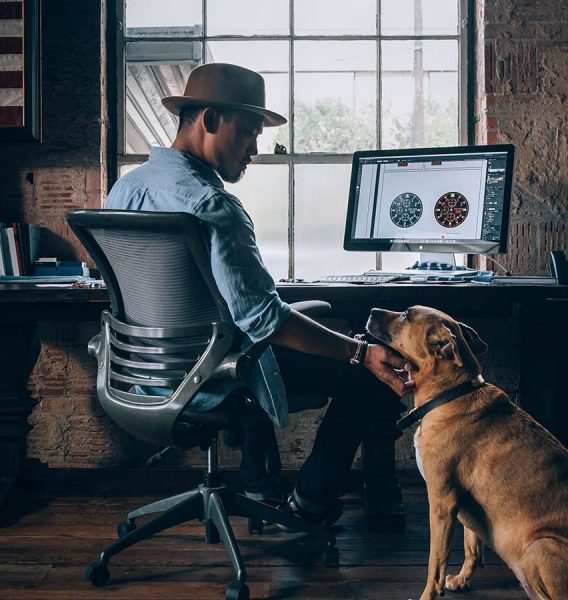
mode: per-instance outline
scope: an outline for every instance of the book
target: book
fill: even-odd
[[[0,240],[0,275],[6,275],[6,270],[4,262],[4,252],[3,254],[1,239]]]
[[[39,253],[39,248],[41,236],[41,226],[37,225],[18,222],[12,223],[0,223],[0,251],[2,255],[3,265],[3,270],[0,274],[14,276],[32,275],[33,270],[33,263],[36,259]]]
[[[13,275],[11,259],[10,250],[8,241],[7,232],[8,225],[0,222],[0,252],[2,252],[4,267],[5,275]]]
[[[40,249],[41,233],[42,229],[40,225],[34,224],[29,224],[28,227],[29,251],[29,255],[30,275],[32,270],[32,266],[39,256]]]
[[[29,240],[29,229],[30,225],[23,223],[14,223],[13,226],[17,231],[17,237],[20,245],[21,263],[22,275],[31,275],[30,249]]]
[[[12,229],[14,237],[14,245],[16,254],[16,258],[18,266],[18,273],[15,272],[15,274],[20,275],[25,275],[24,256],[23,249],[24,243],[22,237],[22,230],[20,226],[16,221],[12,225]]]
[[[16,276],[22,275],[19,268],[18,260],[17,255],[16,242],[13,228],[9,226],[5,228],[7,238],[9,251],[9,257],[11,265],[12,274]]]

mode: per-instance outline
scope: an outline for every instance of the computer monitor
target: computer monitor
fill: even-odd
[[[503,253],[507,250],[508,227],[514,163],[514,145],[488,145],[438,148],[360,151],[354,153],[344,243],[344,249],[355,251],[408,251],[430,253]]]

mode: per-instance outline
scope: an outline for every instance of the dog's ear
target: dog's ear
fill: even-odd
[[[487,346],[472,328],[464,324],[454,321],[445,324],[455,334],[457,341],[457,345],[463,361],[463,363],[468,370],[476,374],[481,374],[481,367],[475,355],[487,350]]]
[[[481,339],[476,331],[472,328],[465,324],[461,322],[457,322],[461,330],[464,339],[473,353],[476,355],[482,354],[488,350],[488,345]]]
[[[463,362],[459,352],[458,339],[446,325],[441,324],[437,327],[432,329],[428,340],[433,353],[436,358],[453,362],[456,366],[460,367],[463,366]]]

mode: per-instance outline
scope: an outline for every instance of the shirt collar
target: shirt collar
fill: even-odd
[[[224,189],[223,183],[213,168],[209,164],[187,152],[172,148],[156,147],[152,147],[150,151],[149,162],[156,164],[172,165],[177,164],[182,164],[187,165],[194,169],[200,176],[216,187]]]

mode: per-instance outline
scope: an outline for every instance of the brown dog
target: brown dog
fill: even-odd
[[[482,563],[482,543],[490,545],[516,574],[531,600],[568,600],[568,451],[546,430],[510,401],[504,392],[495,386],[484,384],[475,355],[488,348],[474,330],[437,310],[421,306],[413,306],[403,313],[373,309],[367,325],[370,334],[400,353],[413,367],[415,413],[406,420],[419,420],[415,441],[417,462],[427,485],[430,520],[430,552],[427,583],[420,600],[429,600],[443,594],[444,586],[452,591],[466,589],[476,566]],[[464,524],[465,560],[458,576],[445,575],[456,518]],[[431,410],[428,402],[441,396],[440,403]]]

